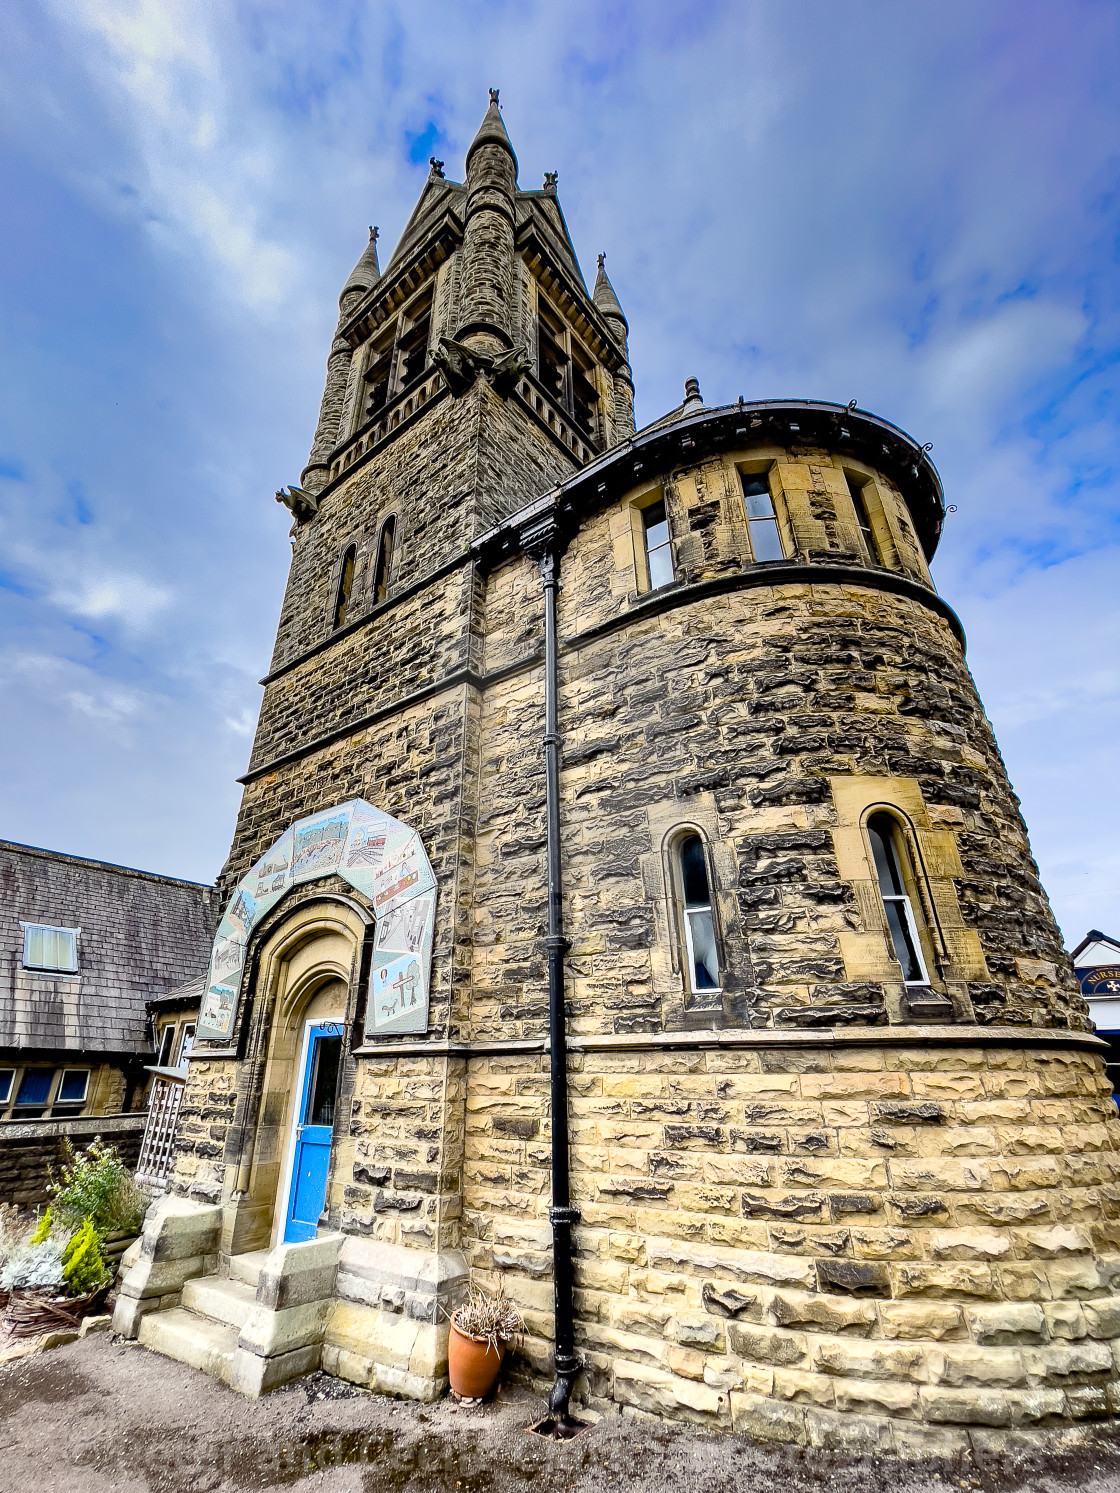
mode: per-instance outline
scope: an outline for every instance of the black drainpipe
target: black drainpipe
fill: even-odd
[[[564,956],[568,946],[563,934],[559,786],[558,674],[556,612],[559,566],[559,545],[555,525],[550,521],[537,554],[542,580],[544,606],[545,680],[545,731],[543,739],[545,765],[548,896],[548,932],[546,940],[549,1000],[552,1204],[549,1215],[552,1229],[554,1289],[554,1351],[555,1381],[547,1400],[556,1435],[574,1434],[576,1427],[570,1416],[570,1401],[579,1366],[574,1350],[574,1322],[571,1230],[580,1213],[570,1202],[566,1017],[564,987]]]

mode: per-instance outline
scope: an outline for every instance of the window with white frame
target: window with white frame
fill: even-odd
[[[66,973],[74,973],[78,970],[77,941],[81,929],[21,922],[24,937],[22,963],[26,969]]]
[[[693,992],[718,990],[721,986],[716,932],[707,862],[703,841],[697,833],[689,833],[682,837],[676,848],[679,891],[686,957],[686,977],[689,989]]]
[[[194,1045],[195,1025],[192,1021],[183,1026],[177,1052],[176,1065],[181,1067],[185,1062]]]
[[[922,950],[918,923],[907,884],[912,881],[906,848],[898,821],[888,813],[878,812],[867,820],[867,832],[871,847],[879,890],[894,955],[902,968],[903,978],[907,984],[928,985],[929,981]]]
[[[61,1110],[67,1113],[75,1113],[85,1106],[88,1095],[90,1073],[89,1069],[68,1069],[63,1071],[53,1105],[53,1111],[56,1115]]]
[[[0,1108],[6,1107],[10,1099],[14,1085],[15,1069],[0,1069]]]
[[[752,555],[756,562],[783,560],[785,555],[767,472],[757,473],[741,473],[741,479],[746,510]]]
[[[177,1028],[173,1020],[163,1027],[160,1037],[155,1066],[164,1067],[171,1067]]]
[[[659,499],[641,510],[647,572],[649,587],[652,591],[675,581],[672,546],[665,501]]]

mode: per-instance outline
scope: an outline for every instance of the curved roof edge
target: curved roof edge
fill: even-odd
[[[510,518],[475,543],[487,549],[503,530],[521,527],[534,511],[545,507],[571,511],[586,494],[595,493],[600,501],[618,496],[654,474],[696,464],[707,455],[757,445],[820,446],[842,456],[846,454],[882,472],[897,485],[907,505],[927,561],[933,558],[940,538],[945,511],[942,483],[926,449],[898,427],[875,415],[848,406],[810,400],[775,399],[692,410],[653,424],[601,455],[555,489]]]

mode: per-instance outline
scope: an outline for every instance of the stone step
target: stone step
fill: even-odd
[[[196,1278],[185,1283],[182,1293],[182,1306],[188,1310],[241,1331],[255,1302],[255,1287],[235,1279],[228,1279],[215,1275]]]
[[[200,1316],[183,1308],[145,1314],[141,1322],[138,1340],[141,1345],[206,1373],[228,1384],[239,1332],[238,1328]]]
[[[229,1278],[251,1286],[255,1289],[258,1283],[261,1269],[270,1252],[267,1248],[232,1256],[229,1262]]]

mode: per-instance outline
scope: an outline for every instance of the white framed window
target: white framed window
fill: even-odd
[[[171,1066],[177,1027],[173,1021],[164,1026],[160,1035],[160,1039],[155,1066],[164,1067]]]
[[[740,473],[745,504],[752,555],[755,562],[780,561],[786,558],[767,473],[745,473]]]
[[[650,590],[658,589],[673,582],[675,578],[671,538],[664,499],[661,498],[641,510],[647,574]]]
[[[25,969],[73,973],[78,971],[77,942],[81,929],[21,922],[24,936],[22,964]]]
[[[54,1103],[56,1108],[61,1105],[84,1105],[88,1096],[90,1069],[67,1069],[63,1071]]]
[[[10,1100],[14,1084],[15,1074],[16,1069],[0,1069],[0,1107],[6,1106]]]
[[[186,1060],[194,1045],[195,1025],[192,1021],[183,1026],[176,1056],[176,1065],[181,1066]]]
[[[894,955],[901,967],[905,984],[927,986],[930,982],[923,954],[919,929],[907,883],[908,858],[897,819],[885,812],[876,812],[869,817],[866,828],[871,847],[879,890]]]
[[[703,842],[699,834],[692,832],[684,835],[677,844],[676,853],[681,919],[683,926],[685,950],[685,973],[688,989],[693,993],[718,991],[720,987],[720,973],[716,929],[706,855]]]

